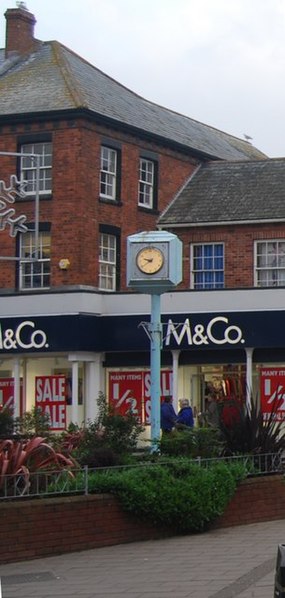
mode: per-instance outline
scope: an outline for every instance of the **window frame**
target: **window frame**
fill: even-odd
[[[154,176],[155,166],[153,161],[143,157],[140,157],[139,164],[139,170],[138,193],[138,206],[149,209],[153,209],[154,185]],[[151,180],[147,180],[149,175]],[[151,165],[151,169],[147,168]],[[144,174],[145,178],[143,178],[143,172]],[[143,200],[140,200],[142,196]]]
[[[190,288],[194,290],[213,290],[225,288],[225,246],[224,242],[204,242],[196,243],[190,243]],[[205,268],[205,262],[208,260],[213,262],[218,259],[222,261],[222,268]],[[212,255],[205,255],[205,249],[206,247],[214,249],[214,247],[220,247],[222,250],[222,254],[218,255],[212,252]],[[197,247],[203,248],[203,255],[199,256],[195,256],[194,254]],[[202,260],[202,268],[200,269],[194,268],[196,259]],[[201,277],[201,281],[194,280],[199,273]],[[208,281],[204,278],[208,275],[209,280]],[[222,280],[218,280],[219,276],[221,276]]]
[[[98,264],[98,290],[105,292],[116,292],[120,287],[120,238],[121,232],[119,228],[117,227],[106,225],[99,225],[99,241]],[[103,260],[101,256],[101,240],[103,235],[110,238],[114,239],[114,245],[111,249],[115,255],[114,260]],[[114,269],[111,277],[106,274],[101,274],[101,269],[104,265],[108,267]],[[104,278],[108,280],[112,280],[112,288],[107,288],[107,286],[102,286],[101,282]],[[106,247],[106,248],[108,252],[108,247]]]
[[[254,286],[260,288],[267,288],[272,287],[279,288],[285,286],[285,238],[259,239],[254,241]],[[273,260],[272,264],[268,263],[269,259],[268,249],[270,245],[276,245],[276,250],[274,254],[272,254]],[[263,245],[266,247],[266,251],[263,256],[258,249],[259,245]],[[263,273],[265,276],[265,282],[268,284],[262,284],[260,279],[258,273]],[[258,265],[258,259],[260,256],[260,259],[264,258],[266,262],[264,266]],[[277,262],[283,258],[284,260],[284,265]],[[282,244],[284,247],[284,255],[280,250]],[[268,277],[268,273],[272,273],[270,278]],[[283,271],[283,280],[280,275]],[[276,260],[277,264],[273,264],[274,260]]]
[[[99,192],[99,197],[101,201],[113,203],[120,203],[121,175],[121,152],[120,147],[106,143],[102,142],[100,149],[100,169]],[[109,154],[113,153],[114,159],[114,165],[113,169],[104,169],[103,166],[104,155],[103,155],[106,150]],[[111,193],[107,193],[102,190],[102,185],[108,186],[109,185],[112,189]],[[110,165],[112,160],[108,158],[107,160]],[[106,180],[111,178],[111,183]]]
[[[18,147],[20,154],[18,163],[19,165],[19,177],[21,181],[28,181],[28,183],[32,184],[32,189],[29,190],[29,185],[25,187],[26,198],[35,197],[36,193],[36,162],[33,163],[33,158],[25,155],[22,148],[27,147],[27,154],[38,154],[41,156],[39,168],[40,175],[39,188],[39,197],[49,197],[52,195],[53,169],[53,144],[50,136],[44,139],[41,138],[37,139],[33,137],[30,137],[26,139],[19,140]],[[24,160],[29,161],[29,165],[25,167]],[[30,181],[26,173],[31,173],[31,177]],[[48,146],[50,146],[50,152],[46,151]],[[41,150],[39,153],[39,146],[41,146]]]
[[[31,228],[25,233],[19,234],[18,243],[18,254],[19,256],[17,277],[18,281],[18,289],[23,292],[38,290],[48,290],[51,286],[51,238],[50,227],[48,226],[42,228],[39,232],[39,257],[38,261],[31,259],[31,252],[35,254],[35,230]],[[29,256],[22,257],[22,252],[25,249],[24,244],[28,239],[29,241],[28,245],[31,250]],[[24,286],[24,281],[30,278],[32,283],[39,277],[40,277],[41,284],[32,284],[29,286]],[[46,246],[48,249],[49,257],[43,257]],[[30,265],[30,272],[24,272],[24,268]],[[35,273],[35,266],[40,265],[40,271]],[[43,283],[47,277],[49,284],[43,284]],[[48,271],[45,271],[46,264],[49,264]],[[44,242],[44,238],[48,238],[49,243]]]
[[[138,208],[147,211],[156,211],[158,204],[158,161],[155,154],[149,153],[142,153],[139,158],[138,185]],[[147,182],[146,178],[148,177],[143,178],[142,174],[143,170],[142,163],[151,164],[152,168],[152,180]],[[149,196],[151,197],[150,201],[141,201],[140,198],[142,194],[145,197]],[[145,192],[150,189],[150,194]],[[143,171],[147,173],[147,167]]]

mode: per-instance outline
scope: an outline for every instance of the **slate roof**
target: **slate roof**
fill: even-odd
[[[250,222],[272,222],[285,220],[285,158],[278,158],[258,161],[228,162],[223,161],[206,163],[199,167],[162,214],[158,222],[159,227],[195,226]]]
[[[246,141],[227,134],[214,128],[146,100],[113,79],[58,42],[52,41],[41,43],[38,50],[25,57],[14,57],[9,60],[4,61],[4,50],[0,50],[0,121],[6,120],[13,115],[37,114],[56,111],[63,111],[83,108],[114,123],[129,127],[136,132],[141,132],[182,147],[187,151],[192,150],[207,157],[229,160],[261,159],[266,156]]]

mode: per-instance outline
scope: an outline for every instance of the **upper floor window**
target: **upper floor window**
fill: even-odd
[[[51,243],[50,232],[40,232],[38,242],[38,255],[36,255],[35,234],[34,232],[28,232],[20,235],[20,241],[19,284],[20,290],[38,289],[40,288],[45,289],[50,287],[50,247]]]
[[[197,290],[208,289],[216,289],[224,287],[224,245],[221,243],[215,243],[211,244],[193,244],[191,247],[191,266],[192,274],[191,287]]]
[[[116,150],[108,147],[102,146],[101,149],[101,159],[100,182],[100,196],[109,199],[116,200],[117,180],[118,154]]]
[[[154,194],[155,166],[154,162],[144,158],[140,158],[139,180],[138,193],[138,204],[141,206],[152,209],[154,206]]]
[[[285,286],[285,239],[281,240],[259,241],[255,243],[255,282],[256,286],[266,287],[273,286]]]
[[[117,255],[117,239],[115,235],[104,233],[100,233],[99,261],[99,290],[116,291],[116,277]]]
[[[27,181],[27,185],[25,189],[27,195],[33,195],[36,193],[37,177],[37,164],[35,159],[27,154],[36,154],[40,156],[39,167],[39,195],[49,195],[52,191],[52,142],[39,142],[37,143],[27,143],[21,145],[21,152],[23,155],[20,159],[21,180]]]

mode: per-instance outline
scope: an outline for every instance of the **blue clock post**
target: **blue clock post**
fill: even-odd
[[[148,329],[151,344],[150,351],[151,381],[151,443],[152,451],[157,451],[160,434],[160,380],[162,335],[161,314],[161,295],[177,286],[182,281],[182,244],[176,235],[163,231],[150,231],[132,235],[127,238],[127,285],[137,291],[151,295],[151,320]]]

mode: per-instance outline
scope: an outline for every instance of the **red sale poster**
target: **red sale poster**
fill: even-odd
[[[277,421],[281,421],[285,419],[285,368],[278,368],[262,368],[260,371],[260,386],[261,408],[264,420],[269,419],[272,409],[274,413],[274,417]]]
[[[144,379],[143,392],[144,402],[143,400],[144,408],[144,423],[148,426],[151,422],[151,377],[150,372],[144,372]],[[172,371],[168,370],[161,370],[160,383],[160,400],[163,401],[166,396],[172,396],[173,392],[173,376]]]
[[[127,371],[123,372],[109,372],[109,403],[116,411],[122,415],[126,415],[129,411],[134,415],[142,422],[142,387],[143,373],[136,371]]]
[[[130,412],[136,416],[141,422],[147,425],[150,424],[151,404],[151,378],[150,371],[136,371],[117,371],[109,372],[108,395],[110,404],[119,414],[124,415]],[[172,395],[172,371],[168,370],[161,370],[161,401],[166,396]]]
[[[14,407],[14,378],[0,378],[0,410],[4,408],[4,407],[10,409],[13,413]],[[24,414],[23,413],[23,381],[24,380],[20,379],[20,415]]]
[[[36,407],[40,409],[49,416],[50,422],[50,429],[53,431],[61,431],[66,429],[66,377],[63,375],[55,375],[51,376],[39,376],[35,378],[35,382],[36,392],[35,390]]]

